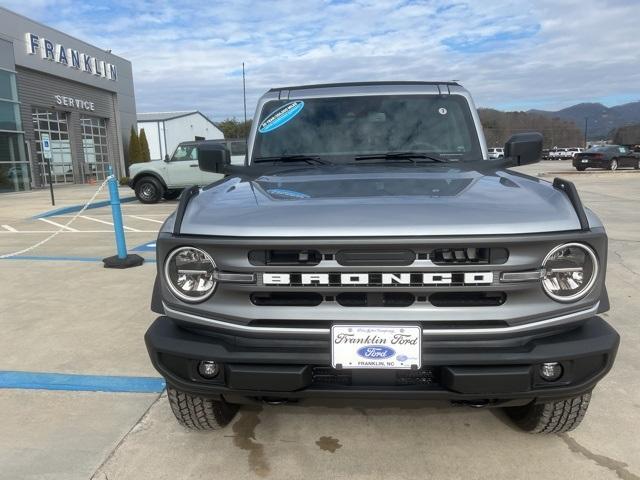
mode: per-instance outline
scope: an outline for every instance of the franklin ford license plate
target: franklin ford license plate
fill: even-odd
[[[358,325],[333,325],[331,329],[332,349],[332,367],[339,369],[417,369],[421,368],[421,330],[419,326],[388,326],[380,325],[376,326]]]

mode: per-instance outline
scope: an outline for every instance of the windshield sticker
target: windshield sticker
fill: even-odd
[[[268,133],[280,127],[295,117],[304,108],[304,101],[297,101],[291,102],[279,108],[267,116],[267,117],[260,125],[258,129],[259,133]]]
[[[440,107],[438,110],[438,112],[442,115],[446,115],[447,113],[447,109],[443,107]]]

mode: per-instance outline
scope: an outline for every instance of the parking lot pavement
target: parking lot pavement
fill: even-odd
[[[441,405],[418,408],[375,408],[370,405],[288,406],[245,409],[225,431],[205,433],[186,431],[176,424],[165,397],[158,399],[158,393],[120,393],[0,389],[0,479],[32,478],[59,479],[106,479],[223,478],[326,479],[431,478],[640,479],[640,379],[636,367],[640,364],[637,285],[640,278],[640,175],[606,171],[574,175],[566,162],[545,162],[519,169],[548,180],[563,175],[575,182],[585,203],[600,215],[610,233],[608,279],[611,309],[605,316],[623,335],[615,369],[597,386],[587,417],[577,431],[561,436],[532,436],[515,431],[498,411],[453,408]],[[30,253],[30,259],[0,260],[0,374],[4,371],[71,373],[95,376],[115,375],[133,379],[157,375],[150,365],[141,336],[155,316],[148,308],[155,269],[152,244],[160,223],[175,207],[175,201],[146,206],[133,201],[122,206],[129,249],[145,244],[150,246],[140,253],[151,261],[129,271],[104,269],[98,259],[116,253],[110,225],[85,218],[47,244]],[[56,227],[30,217],[48,209],[47,191],[0,198],[0,224],[11,225],[17,232],[0,228],[0,254],[35,243]],[[68,190],[66,203],[79,202],[93,193],[86,187]],[[86,216],[109,222],[109,207],[87,211]],[[62,225],[66,217],[48,217]]]
[[[91,392],[56,392],[25,390],[0,390],[0,432],[0,478],[8,480],[49,479],[87,479],[91,477],[97,466],[107,458],[121,439],[140,419],[157,398],[157,394],[114,394]]]

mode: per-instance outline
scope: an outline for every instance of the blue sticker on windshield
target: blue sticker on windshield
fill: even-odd
[[[280,127],[295,117],[304,107],[304,102],[300,100],[298,101],[294,101],[282,106],[267,116],[267,117],[259,126],[258,131],[261,133],[268,133]]]

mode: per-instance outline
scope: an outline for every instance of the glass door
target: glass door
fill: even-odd
[[[84,181],[103,181],[108,175],[109,159],[107,139],[107,119],[87,116],[82,116],[81,119],[83,150],[84,154]]]
[[[38,108],[33,108],[32,115],[36,145],[36,152],[40,168],[44,179],[44,183],[48,185],[51,180],[55,184],[74,183],[74,168],[72,159],[67,116],[65,112],[54,111]],[[48,134],[50,139],[52,159],[51,160],[51,179],[49,179],[46,161],[43,155],[41,137],[42,134]]]

